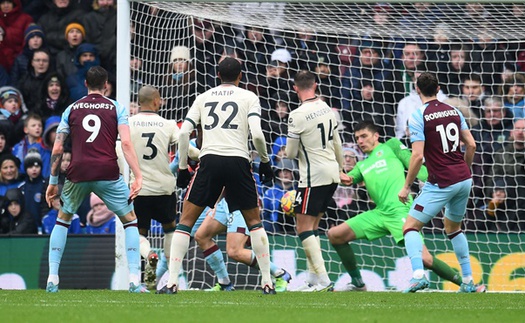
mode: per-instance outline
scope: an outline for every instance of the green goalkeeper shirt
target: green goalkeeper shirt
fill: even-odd
[[[379,145],[370,153],[366,159],[357,163],[353,170],[347,174],[353,178],[353,183],[359,183],[364,182],[370,196],[376,205],[376,209],[387,212],[402,207],[406,207],[398,198],[399,191],[403,188],[405,181],[405,169],[408,169],[411,153],[409,149],[405,146],[397,138],[393,138],[384,143]],[[417,177],[423,181],[427,181],[428,173],[426,167],[422,166]],[[410,201],[409,206],[412,202],[412,197],[409,196]]]

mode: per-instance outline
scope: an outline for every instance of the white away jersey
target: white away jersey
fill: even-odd
[[[291,112],[289,117],[288,132],[288,137],[295,138],[300,140],[298,157],[299,161],[300,178],[299,187],[313,187],[332,184],[340,182],[339,175],[339,165],[336,158],[333,139],[334,135],[338,135],[337,126],[337,121],[334,113],[330,107],[320,99],[305,102],[297,109]]]
[[[209,154],[224,156],[234,156],[243,157],[249,160],[248,138],[249,132],[248,117],[253,115],[260,117],[261,109],[259,98],[252,92],[243,89],[233,85],[225,84],[216,87],[207,91],[196,98],[185,119],[192,123],[196,127],[200,124],[203,131],[203,140],[200,155],[199,157]]]
[[[169,167],[169,147],[178,142],[178,138],[179,128],[174,120],[167,120],[154,113],[140,113],[128,119],[129,121],[131,139],[135,149],[143,177],[143,184],[139,195],[146,196],[171,195],[175,189],[175,178]]]

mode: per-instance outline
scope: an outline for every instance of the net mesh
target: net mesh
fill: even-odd
[[[243,64],[242,86],[259,95],[263,109],[263,127],[275,166],[280,160],[287,130],[287,113],[300,105],[290,82],[298,69],[307,69],[316,73],[320,96],[338,113],[348,163],[365,158],[353,142],[353,125],[362,120],[372,120],[381,127],[382,140],[395,136],[410,145],[406,132],[408,116],[422,104],[414,90],[413,79],[422,71],[434,71],[439,78],[441,89],[438,98],[459,108],[466,117],[478,145],[473,168],[474,188],[469,202],[465,225],[470,241],[475,279],[489,284],[489,290],[525,290],[524,268],[525,256],[522,249],[525,224],[525,187],[523,141],[523,123],[515,121],[524,118],[525,68],[525,45],[521,29],[525,16],[525,4],[429,3],[241,3],[131,2],[132,61],[132,102],[142,84],[158,86],[164,100],[161,115],[181,122],[197,94],[218,85],[216,66],[223,56],[239,57]],[[403,289],[410,274],[410,264],[401,247],[395,245],[391,237],[372,242],[360,241],[352,243],[369,289]],[[265,196],[264,222],[273,242],[273,261],[292,272],[294,284],[302,283],[306,262],[295,232],[294,218],[284,214],[280,207],[280,195]],[[340,285],[350,280],[324,236],[326,229],[373,207],[364,187],[338,188],[320,231],[324,255],[331,278]],[[452,249],[443,232],[442,214],[425,227],[425,241],[431,251],[455,268],[459,268]],[[208,288],[214,281],[202,260],[202,252],[192,249],[189,253],[188,273],[189,287]],[[242,277],[235,288],[253,288],[257,287],[256,271],[228,260],[231,277]],[[448,290],[458,288],[432,275],[431,280],[438,288]],[[160,233],[155,230],[153,246],[161,247]],[[416,183],[412,189],[416,192],[420,189]],[[217,241],[224,243],[222,235]]]

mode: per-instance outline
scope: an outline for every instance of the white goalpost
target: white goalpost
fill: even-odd
[[[278,113],[277,109],[294,110],[299,103],[291,87],[291,78],[298,69],[308,69],[316,73],[321,97],[331,105],[340,117],[341,134],[346,147],[358,160],[365,157],[353,143],[353,125],[361,120],[372,120],[381,127],[382,140],[395,136],[408,143],[406,131],[407,115],[418,106],[412,80],[421,71],[432,71],[438,76],[442,92],[438,98],[462,110],[477,140],[478,149],[473,170],[474,186],[467,212],[464,229],[469,239],[475,283],[486,283],[489,291],[525,291],[525,256],[523,232],[525,226],[525,174],[522,165],[509,165],[502,156],[510,154],[514,140],[513,123],[523,116],[525,89],[525,37],[521,32],[525,18],[525,5],[499,1],[474,3],[466,1],[416,2],[374,1],[344,2],[220,2],[136,1],[118,0],[118,23],[117,99],[128,106],[137,99],[138,87],[148,84],[159,88],[164,104],[160,112],[163,117],[182,121],[196,95],[217,85],[216,66],[223,56],[233,56],[242,60],[244,76],[240,86],[255,92],[260,97],[263,110],[263,127],[273,158],[278,158],[281,137],[286,136],[287,112]],[[365,281],[369,290],[400,290],[407,287],[411,266],[402,246],[395,245],[391,236],[374,241],[354,241],[352,245]],[[291,288],[302,284],[306,269],[306,259],[295,230],[294,219],[277,210],[272,221],[269,209],[262,210],[263,221],[275,230],[269,232],[272,261],[293,274]],[[372,207],[365,188],[357,186],[343,196],[337,196],[321,225],[320,238],[327,269],[337,288],[351,280],[325,235],[328,228]],[[192,241],[183,269],[187,288],[210,288],[216,281],[201,252]],[[460,269],[443,229],[440,215],[425,227],[423,239],[431,252],[454,268]],[[225,255],[231,279],[237,289],[255,289],[258,285],[258,271],[228,259]],[[485,113],[487,102],[500,102],[505,114],[492,127]],[[458,289],[430,272],[431,288],[450,291]],[[494,206],[492,193],[500,188],[506,191],[507,201]],[[152,248],[162,249],[161,234],[151,234]],[[117,282],[125,267],[122,257],[117,256]],[[174,65],[174,60],[189,58],[187,66]],[[219,236],[216,240],[224,252],[225,236]],[[112,286],[116,289],[128,289],[125,281]],[[137,63],[130,69],[130,61]]]

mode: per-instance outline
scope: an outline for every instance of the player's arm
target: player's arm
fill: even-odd
[[[417,175],[421,168],[423,162],[425,141],[414,141],[412,144],[412,153],[409,164],[408,171],[405,181],[404,187],[403,188],[398,195],[400,201],[404,203],[408,202],[408,196],[410,192],[410,187],[415,180]]]
[[[294,133],[288,132],[288,134],[286,144],[286,154],[287,158],[292,159],[293,159],[297,158],[299,150],[300,137],[299,135]]]
[[[385,144],[387,144],[393,151],[397,157],[402,163],[407,170],[408,170],[410,161],[412,154],[410,150],[397,138],[393,138],[388,140]],[[426,166],[422,165],[417,175],[418,179],[424,182],[428,179],[428,172]]]
[[[51,208],[53,199],[57,196],[58,192],[58,177],[60,169],[61,162],[64,149],[64,143],[68,136],[68,132],[58,132],[53,146],[51,158],[51,168],[50,175],[49,184],[46,190],[46,201]]]
[[[471,167],[476,149],[476,144],[474,139],[469,129],[462,129],[460,132],[460,140],[465,144],[465,148],[464,159],[469,168]]]
[[[140,191],[142,187],[142,175],[135,150],[132,142],[130,132],[129,125],[123,123],[118,125],[118,131],[121,141],[121,146],[124,157],[130,168],[133,173],[135,179],[132,184],[130,190],[130,194],[129,198],[133,199],[137,196]]]

